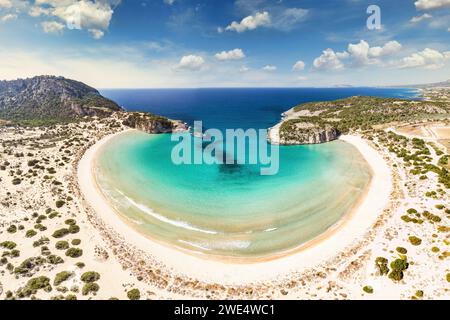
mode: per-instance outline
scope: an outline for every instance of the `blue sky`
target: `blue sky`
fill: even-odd
[[[434,82],[450,79],[450,0],[323,0],[44,0],[0,0],[0,79],[12,79],[43,74],[61,75],[79,80],[100,88],[161,87],[274,87],[356,85],[386,85]],[[369,5],[378,5],[381,10],[381,29],[369,30],[365,24],[369,16],[366,11]]]

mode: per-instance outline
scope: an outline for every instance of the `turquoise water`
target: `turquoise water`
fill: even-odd
[[[198,253],[239,258],[275,256],[281,252],[287,252],[318,236],[336,224],[344,215],[349,213],[364,193],[370,181],[370,171],[361,154],[352,146],[340,141],[320,145],[285,147],[280,147],[280,170],[276,176],[260,176],[260,165],[174,165],[171,160],[172,143],[169,135],[151,135],[135,132],[115,137],[103,150],[98,158],[96,174],[99,185],[121,216],[129,220],[137,230],[157,241]],[[331,100],[358,95],[367,95],[387,97],[415,98],[418,91],[407,89],[369,88],[261,88],[242,88],[238,89],[180,89],[102,90],[103,94],[116,101],[128,110],[147,111],[186,121],[192,126],[194,120],[202,120],[205,128],[231,129],[242,128],[266,129],[278,123],[281,113],[302,102]]]
[[[321,234],[334,225],[344,214],[348,213],[365,190],[370,180],[369,167],[354,146],[339,141],[322,145],[289,147],[280,147],[280,169],[278,174],[273,176],[260,176],[260,165],[184,165],[178,166],[173,164],[170,156],[174,142],[170,142],[170,135],[150,135],[138,132],[131,132],[116,137],[104,147],[97,160],[97,181],[118,211],[134,225],[139,231],[156,240],[190,250],[207,254],[232,257],[265,257],[292,249]]]

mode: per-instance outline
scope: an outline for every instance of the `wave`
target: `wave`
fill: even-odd
[[[135,201],[131,198],[127,196],[120,191],[116,189],[116,191],[120,194],[132,205],[136,207],[147,214],[160,221],[177,227],[189,230],[209,234],[218,234],[219,232],[211,230],[202,229],[198,227],[192,225],[187,222],[178,220],[173,220],[166,217],[162,215],[157,213],[150,208],[143,204],[139,203]]]

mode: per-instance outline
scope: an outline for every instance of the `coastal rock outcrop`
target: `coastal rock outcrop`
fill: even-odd
[[[293,120],[287,120],[270,129],[269,130],[269,142],[273,144],[284,145],[294,145],[315,144],[319,144],[333,141],[339,138],[340,132],[335,128],[328,124],[320,125],[312,123]]]
[[[176,120],[172,120],[164,117],[142,112],[129,112],[124,115],[123,125],[135,129],[152,134],[179,132],[187,131],[189,128],[186,124],[180,121]]]

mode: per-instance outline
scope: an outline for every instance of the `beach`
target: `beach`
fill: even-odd
[[[284,277],[292,271],[299,272],[333,258],[336,253],[350,246],[367,232],[375,222],[380,211],[387,205],[391,190],[387,186],[391,185],[390,171],[380,155],[358,136],[342,136],[342,140],[355,146],[364,157],[371,167],[372,175],[369,187],[362,199],[360,199],[351,212],[345,215],[342,220],[323,234],[309,242],[289,252],[280,254],[280,256],[258,261],[234,263],[223,259],[219,261],[192,255],[153,241],[137,232],[113,210],[103,194],[99,189],[92,172],[96,157],[103,147],[114,136],[107,136],[86,151],[78,166],[78,176],[80,188],[88,203],[106,224],[110,226],[134,246],[152,255],[170,270],[181,275],[212,282],[219,282],[225,285],[245,284]]]

